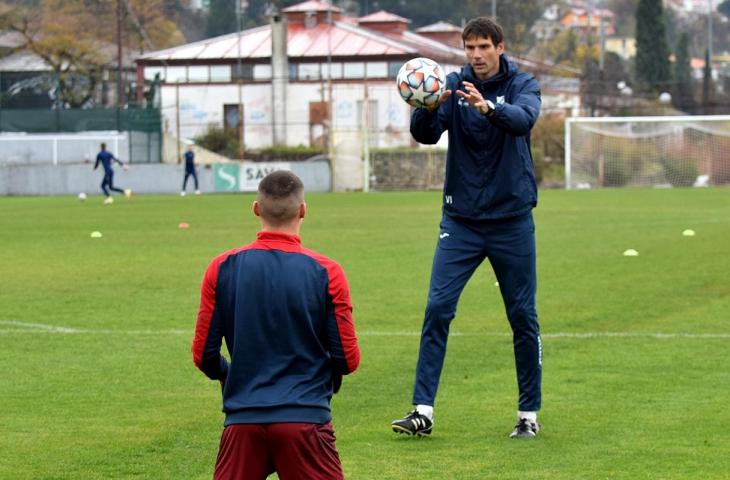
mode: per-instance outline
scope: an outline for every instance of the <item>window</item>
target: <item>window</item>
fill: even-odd
[[[159,74],[161,80],[165,80],[165,71],[164,67],[144,67],[144,76],[145,80],[154,80],[155,76]]]
[[[365,74],[365,62],[345,62],[344,65],[344,78],[352,79],[353,78],[364,78]]]
[[[388,74],[388,66],[387,62],[368,62],[366,66],[366,74],[367,78],[387,78]]]
[[[232,74],[231,67],[226,65],[211,65],[210,68],[210,81],[215,82],[228,82],[232,79]]]
[[[331,68],[332,75],[331,78],[334,79],[341,79],[343,76],[343,64],[339,62],[332,62],[328,63],[321,63],[322,69],[322,78],[327,79],[328,75],[329,68]]]
[[[188,82],[209,82],[209,66],[188,66]]]
[[[403,63],[399,62],[389,62],[388,65],[388,78],[395,79],[397,78],[397,75],[404,62]]]
[[[270,80],[272,77],[272,68],[270,64],[259,64],[253,66],[253,80]]]
[[[305,63],[303,64],[299,64],[299,71],[298,80],[318,80],[321,78],[320,71],[320,63]]]
[[[231,67],[232,80],[253,80],[253,65],[249,64],[236,64]]]
[[[170,83],[187,82],[187,67],[183,66],[167,66],[166,69],[166,82]]]

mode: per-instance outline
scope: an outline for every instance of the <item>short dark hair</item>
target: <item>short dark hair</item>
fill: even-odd
[[[462,40],[465,41],[472,38],[489,38],[495,46],[505,41],[502,27],[490,18],[482,16],[470,20],[464,28],[462,34]]]
[[[101,143],[100,148],[101,146],[101,148],[103,151],[106,147],[106,143]]]
[[[280,226],[298,217],[300,204],[304,201],[304,187],[302,182],[294,173],[284,170],[278,170],[267,175],[259,182],[257,199],[259,206],[259,213],[264,220],[273,226]]]

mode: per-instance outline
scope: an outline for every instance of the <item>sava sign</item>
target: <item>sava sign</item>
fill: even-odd
[[[262,162],[260,163],[245,163],[241,164],[235,163],[214,165],[214,187],[216,192],[234,192],[238,191],[249,192],[257,191],[259,182],[268,174],[277,170],[291,170],[289,162]]]

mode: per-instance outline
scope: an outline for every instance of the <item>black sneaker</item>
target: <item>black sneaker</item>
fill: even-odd
[[[521,417],[516,425],[514,431],[510,434],[510,438],[531,438],[535,437],[538,433],[540,429],[539,424],[530,420]]]
[[[392,430],[397,433],[403,433],[407,435],[424,436],[430,436],[432,432],[432,428],[433,422],[427,416],[420,414],[416,409],[407,414],[403,419],[394,420],[391,424]]]

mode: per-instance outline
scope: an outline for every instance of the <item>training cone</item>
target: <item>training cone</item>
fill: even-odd
[[[95,231],[90,234],[91,239],[92,238],[100,238],[102,237],[102,233],[98,231]]]
[[[687,229],[682,232],[683,237],[684,236],[695,236],[695,231],[690,229]]]
[[[637,251],[633,249],[628,249],[622,254],[625,256],[637,256],[639,255],[638,251]]]
[[[180,224],[179,222],[178,228],[182,229],[186,229],[189,228],[189,224],[185,222],[181,222]]]

